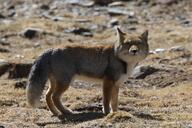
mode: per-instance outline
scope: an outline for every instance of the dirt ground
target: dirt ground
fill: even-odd
[[[0,92],[0,127],[10,128],[21,127],[34,127],[89,128],[106,128],[150,127],[154,128],[161,127],[171,127],[192,128],[192,0],[156,0],[152,1],[146,0],[139,0],[117,1],[110,3],[104,3],[105,5],[98,3],[93,4],[91,0],[57,0],[53,1],[27,0],[0,0]],[[44,51],[51,48],[61,48],[68,44],[81,44],[88,45],[112,43],[116,41],[115,25],[121,26],[122,30],[132,33],[141,33],[148,28],[149,34],[150,55],[144,61],[139,64],[135,71],[136,76],[129,79],[120,87],[119,100],[119,107],[120,111],[104,116],[102,113],[102,88],[100,83],[91,83],[84,81],[76,80],[62,98],[63,103],[77,113],[72,116],[68,116],[54,117],[47,108],[44,95],[41,97],[41,107],[34,109],[29,107],[26,102],[25,88],[27,78],[31,65],[36,58]],[[144,74],[138,76],[137,69],[144,69],[139,72]],[[27,34],[26,30],[33,29],[33,31]],[[47,85],[45,91],[46,93]]]

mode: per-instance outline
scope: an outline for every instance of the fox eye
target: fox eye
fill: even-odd
[[[129,52],[130,54],[135,55],[138,53],[139,49],[136,45],[132,45],[131,47],[130,45]]]

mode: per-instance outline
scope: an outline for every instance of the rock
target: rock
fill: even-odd
[[[136,3],[137,6],[146,5],[150,3],[152,1],[148,0],[138,0]]]
[[[75,22],[85,23],[90,22],[92,21],[88,19],[75,19]]]
[[[0,19],[5,19],[6,17],[2,14],[0,12]]]
[[[144,118],[150,120],[154,120],[155,118],[149,113],[139,112],[135,112],[133,115],[140,118]]]
[[[2,125],[0,125],[0,128],[6,128]]]
[[[81,6],[86,7],[91,7],[95,4],[94,3],[93,1],[89,1],[85,0],[86,1],[78,0],[66,0],[65,2],[68,4]]]
[[[88,7],[92,7],[94,4],[94,2],[84,2],[86,3],[81,3],[81,6]]]
[[[190,21],[188,20],[184,20],[180,23],[185,24],[190,24]]]
[[[0,38],[0,45],[10,45],[6,40],[6,38]]]
[[[49,8],[50,10],[49,5],[48,5],[43,4],[39,7],[44,10],[49,10]]]
[[[90,104],[88,104],[88,105],[76,108],[75,107],[75,111],[101,111],[102,109],[102,104],[94,103]]]
[[[91,31],[98,32],[98,33],[103,32],[106,28],[107,30],[107,26],[106,25],[94,24],[89,27]]]
[[[7,17],[12,17],[16,15],[16,12],[14,11],[12,11],[8,13]]]
[[[132,77],[135,79],[143,79],[147,76],[152,74],[160,70],[158,69],[153,67],[147,66],[139,66],[137,67],[136,67],[132,74]]]
[[[178,3],[179,0],[156,0],[156,4],[158,4],[169,5]]]
[[[161,53],[167,50],[162,48],[158,48],[153,51],[150,51],[150,54],[154,54]]]
[[[128,18],[135,18],[135,12],[131,11],[130,10],[130,14],[129,12]]]
[[[25,89],[27,85],[27,81],[25,80],[21,80],[23,81],[16,82],[14,86],[14,88],[18,88],[16,89],[21,88]]]
[[[74,5],[78,4],[82,1],[78,0],[66,0],[66,3]]]
[[[139,22],[138,18],[136,17],[134,12],[130,12],[130,14],[128,15],[126,20],[122,21],[124,25],[125,24],[138,24]]]
[[[120,9],[121,8],[108,8],[108,11],[109,15],[113,16],[120,15],[134,15],[134,12]]]
[[[11,52],[9,50],[4,48],[0,48],[0,53],[6,53]]]
[[[171,51],[185,51],[185,47],[183,46],[175,46],[173,47],[172,47],[168,50]]]
[[[26,28],[25,30],[20,33],[20,35],[26,38],[31,39],[36,37],[43,33],[43,30],[42,29],[34,28]]]
[[[187,19],[183,20],[182,19],[181,23],[183,26],[188,27],[192,26],[192,21],[191,21]]]
[[[93,35],[89,29],[85,28],[72,28],[64,30],[64,32],[69,33],[73,33],[77,35],[89,36],[92,37]]]
[[[7,10],[14,10],[15,8],[15,6],[11,4],[11,5],[8,6]]]
[[[60,16],[53,16],[46,12],[42,14],[42,17],[50,19],[54,21],[63,21],[64,18]]]
[[[118,25],[119,25],[119,23],[118,19],[112,19],[109,24],[110,28],[111,27]]]
[[[102,5],[102,6],[107,5],[115,0],[93,0],[95,4]]]
[[[166,51],[166,50],[162,48],[158,48],[154,50],[156,51],[154,52],[158,53]]]
[[[92,7],[95,3],[93,1],[89,1],[75,0],[67,0],[69,1],[65,2],[73,5],[77,5],[85,7]]]
[[[59,16],[55,16],[51,18],[53,21],[62,21],[63,19],[63,17]]]
[[[136,29],[136,27],[128,27],[127,29],[131,31],[135,31]]]
[[[17,63],[19,64],[13,63],[11,66],[11,70],[10,68],[8,78],[12,79],[17,78],[27,78],[29,74],[30,70],[32,66],[32,63]]]
[[[124,5],[123,2],[119,1],[116,1],[111,3],[107,6],[111,7],[118,6],[123,6]]]
[[[0,76],[1,76],[8,71],[8,70],[11,66],[12,65],[8,62],[2,59],[0,59]]]

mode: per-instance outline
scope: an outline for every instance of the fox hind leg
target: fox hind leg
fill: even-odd
[[[64,92],[69,88],[69,84],[65,85],[67,84],[64,85],[60,84],[57,82],[57,83],[54,90],[52,97],[52,99],[57,109],[63,114],[71,114],[72,112],[72,111],[63,106],[60,100],[61,97]]]
[[[59,115],[59,112],[55,106],[52,100],[52,94],[54,91],[54,89],[56,85],[55,84],[55,80],[54,79],[50,79],[50,85],[48,91],[46,93],[46,102],[49,109],[53,114],[54,115]]]

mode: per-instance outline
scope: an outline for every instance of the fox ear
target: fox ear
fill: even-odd
[[[148,38],[148,30],[147,30],[141,34],[142,39],[146,42],[147,42]]]
[[[121,31],[119,27],[116,28],[117,33],[118,43],[123,43],[125,33]]]

